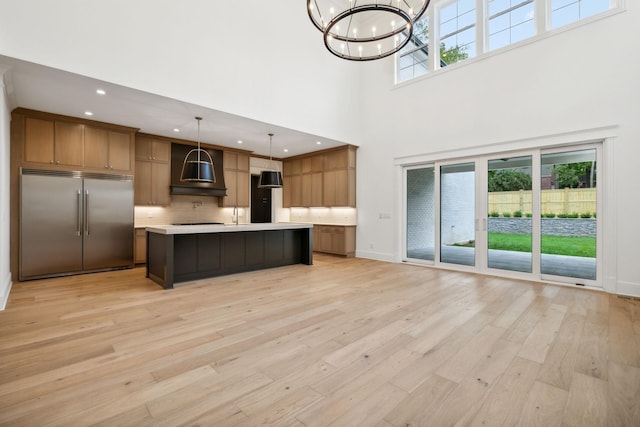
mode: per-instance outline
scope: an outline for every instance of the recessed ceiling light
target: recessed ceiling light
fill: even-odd
[[[321,145],[323,143],[321,141],[317,141],[316,143],[317,145]]]
[[[290,151],[289,150],[285,148],[283,151],[286,152]]]
[[[94,114],[90,111],[85,111],[85,112],[84,114],[88,116],[92,116]]]
[[[176,132],[180,132],[180,129],[176,128],[174,128],[173,131]]]
[[[244,142],[242,140],[238,140],[237,142],[238,144],[242,144]]]
[[[98,89],[97,88],[96,93],[100,95],[105,95],[106,93],[106,91],[102,89]]]

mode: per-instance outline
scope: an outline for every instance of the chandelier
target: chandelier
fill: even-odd
[[[424,14],[431,0],[387,0],[369,1],[347,0],[307,0],[307,7],[309,16],[313,24],[323,33],[325,45],[330,52],[340,58],[357,61],[365,61],[379,59],[394,54],[404,47],[410,40],[412,36],[414,23]]]

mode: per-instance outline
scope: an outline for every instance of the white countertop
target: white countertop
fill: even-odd
[[[292,229],[313,228],[313,224],[303,223],[253,223],[249,224],[226,224],[204,225],[158,225],[146,227],[146,231],[161,234],[189,234],[212,233],[247,231],[281,230],[286,229]]]

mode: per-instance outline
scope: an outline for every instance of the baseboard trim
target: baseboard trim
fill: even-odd
[[[616,294],[621,295],[640,297],[640,284],[638,283],[618,281],[616,287]]]
[[[369,251],[362,251],[356,250],[356,257],[381,261],[388,262],[397,262],[393,254],[384,253]]]
[[[5,310],[8,299],[12,286],[11,274],[9,273],[3,282],[0,286],[0,312]]]

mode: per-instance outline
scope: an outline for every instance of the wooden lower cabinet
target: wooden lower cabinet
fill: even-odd
[[[135,264],[142,264],[146,263],[146,250],[147,246],[146,235],[146,228],[135,228],[135,235],[134,256],[134,260]]]
[[[349,257],[355,256],[355,238],[356,226],[325,225],[314,225],[313,244],[313,251],[334,254]]]

